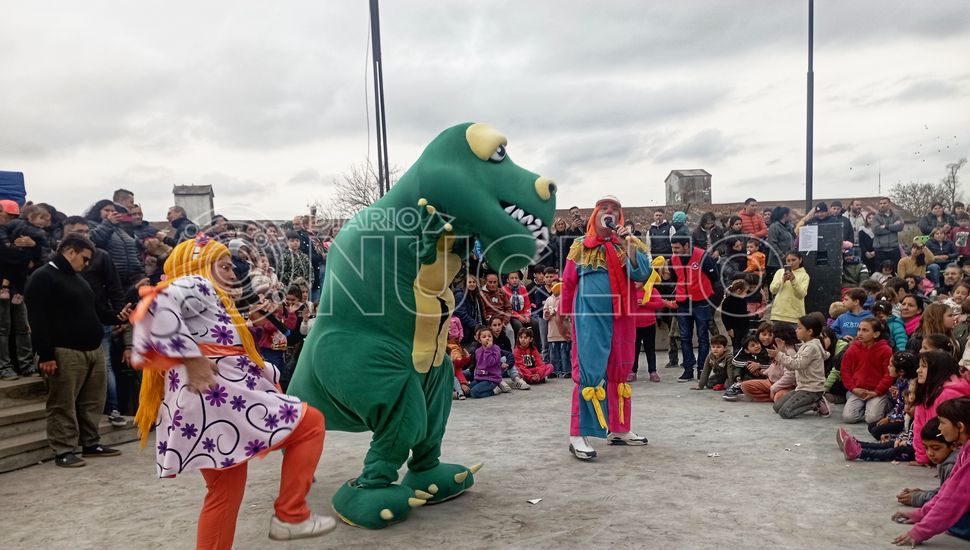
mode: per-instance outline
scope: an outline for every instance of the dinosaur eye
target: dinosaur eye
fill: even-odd
[[[489,161],[498,163],[503,161],[506,156],[506,150],[504,145],[499,145],[493,154],[489,157]]]

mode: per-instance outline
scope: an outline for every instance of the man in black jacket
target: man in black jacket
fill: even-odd
[[[9,300],[0,300],[0,380],[15,380],[23,376],[38,376],[32,352],[26,309],[23,303],[16,304]],[[22,235],[14,240],[9,247],[0,246],[0,263],[6,267],[19,264],[26,264],[29,250],[37,243],[28,236]],[[0,225],[6,225],[19,216],[19,207],[16,202],[3,199],[0,203]],[[14,364],[11,359],[9,340],[11,336],[15,338],[18,373],[14,368]]]
[[[79,275],[92,260],[96,248],[91,241],[81,235],[67,234],[61,242],[52,260],[37,270],[28,281],[25,294],[34,347],[40,359],[39,367],[48,377],[47,420],[48,441],[55,454],[55,464],[64,467],[80,467],[86,462],[75,454],[79,445],[84,457],[117,456],[121,451],[101,445],[98,426],[106,395],[105,361],[101,346],[103,330],[95,303],[95,296],[89,284]],[[125,308],[117,314],[119,320],[127,320],[131,308]]]
[[[657,208],[653,214],[653,221],[648,230],[648,234],[650,239],[651,255],[655,257],[660,256],[670,257],[671,251],[671,237],[674,232],[669,221],[665,219],[665,211],[661,208]]]
[[[199,231],[198,225],[188,219],[186,210],[179,206],[173,206],[168,209],[167,215],[167,219],[172,226],[175,232],[174,236],[166,238],[163,242],[167,245],[173,247],[186,240],[194,239]]]
[[[127,307],[125,296],[118,274],[110,257],[104,250],[96,248],[91,261],[80,274],[94,291],[96,311],[103,327],[102,350],[105,356],[105,367],[107,383],[107,407],[109,423],[119,428],[127,424],[119,411],[116,370],[113,368],[111,347],[113,328],[121,322],[117,317],[117,313]],[[63,221],[64,235],[73,234],[89,237],[89,227],[84,218],[73,216]],[[128,344],[122,358],[130,356],[130,331]]]

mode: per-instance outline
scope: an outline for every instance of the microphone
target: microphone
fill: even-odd
[[[603,218],[603,222],[604,226],[608,228],[614,232],[618,232],[618,228],[613,218],[609,216]]]

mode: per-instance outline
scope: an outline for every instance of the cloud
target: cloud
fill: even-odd
[[[742,150],[733,140],[725,136],[720,129],[708,128],[697,133],[677,144],[659,153],[654,160],[658,162],[683,161],[683,160],[700,161],[712,163],[720,161]]]

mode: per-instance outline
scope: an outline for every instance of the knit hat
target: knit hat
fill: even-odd
[[[815,211],[816,213],[825,211],[826,212],[828,211],[828,207],[825,202],[821,202],[816,205],[814,212]]]
[[[558,296],[561,292],[562,285],[561,281],[556,283],[551,286],[551,290],[552,294]]]
[[[671,222],[674,223],[687,223],[687,214],[681,211],[676,211],[673,215]]]
[[[239,251],[244,247],[246,243],[242,239],[234,238],[228,242],[227,246],[232,256],[238,256]]]

